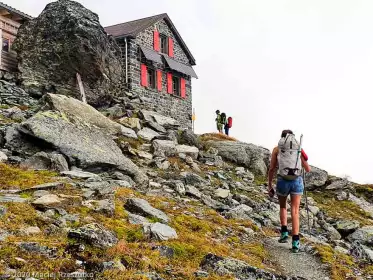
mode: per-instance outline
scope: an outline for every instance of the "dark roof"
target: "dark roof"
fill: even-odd
[[[191,66],[178,62],[177,61],[172,59],[168,56],[167,55],[163,55],[164,58],[169,68],[176,71],[186,75],[191,76],[195,78],[199,78],[198,77],[194,70]]]
[[[148,48],[141,46],[140,45],[141,50],[143,53],[146,59],[159,63],[163,63],[162,60],[161,55],[158,53]]]
[[[189,49],[169,17],[166,13],[162,14],[127,22],[111,26],[105,27],[105,31],[109,34],[117,38],[126,37],[136,37],[139,33],[143,31],[150,26],[163,19],[167,22],[169,26],[176,36],[182,47],[186,53],[190,60],[192,65],[196,65],[195,60]]]
[[[166,14],[162,14],[154,16],[153,16],[136,20],[123,23],[107,27],[105,27],[105,31],[109,34],[115,37],[134,37],[139,33],[160,20],[164,18]]]
[[[3,8],[13,13],[18,15],[19,16],[24,19],[28,19],[27,20],[34,18],[33,17],[20,11],[5,4],[1,2],[0,3],[0,8]]]

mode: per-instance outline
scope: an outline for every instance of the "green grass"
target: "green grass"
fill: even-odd
[[[352,257],[335,251],[332,247],[328,246],[320,245],[316,245],[316,250],[320,257],[322,262],[328,264],[330,269],[331,275],[332,280],[340,280],[351,279],[346,276],[353,274],[352,272],[356,265]]]
[[[309,192],[308,195],[314,198],[316,202],[318,207],[326,213],[329,217],[337,219],[354,220],[360,222],[361,226],[368,225],[373,225],[373,220],[370,215],[370,214],[362,210],[359,206],[354,203],[350,201],[336,201],[334,197],[336,195],[332,192],[322,191],[320,192]]]
[[[49,171],[32,171],[19,168],[15,166],[9,165],[0,162],[0,189],[26,189],[38,185],[46,183],[53,181],[53,177],[57,176],[57,173]]]

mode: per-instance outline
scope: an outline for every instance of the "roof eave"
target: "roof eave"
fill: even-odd
[[[175,26],[172,22],[168,14],[164,14],[164,19],[168,21],[168,22],[171,27],[172,31],[176,34],[179,40],[181,41],[182,45],[182,46],[187,53],[187,54],[189,57],[191,65],[194,66],[196,65],[196,61],[194,57],[189,49],[186,44],[179,32],[177,30]]]
[[[124,38],[135,39],[136,37],[137,36],[132,34],[128,34],[122,35],[114,36],[108,33],[108,35],[112,36],[116,39],[126,39]]]
[[[33,19],[33,17],[24,13],[1,2],[0,3],[0,7],[1,7],[7,10],[12,13],[17,15],[23,19],[25,20],[29,20]]]

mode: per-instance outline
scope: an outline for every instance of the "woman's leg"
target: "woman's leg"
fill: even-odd
[[[279,195],[278,197],[280,205],[280,212],[281,230],[281,234],[279,239],[278,242],[283,243],[287,243],[289,234],[288,232],[287,225],[287,205],[286,200],[287,202],[287,196],[281,196]]]
[[[292,235],[299,235],[299,210],[301,198],[301,195],[291,195],[291,207],[292,225]]]
[[[224,129],[225,129],[225,133],[228,137],[229,135],[229,129],[226,125]]]
[[[281,226],[287,226],[287,196],[278,196],[280,207],[280,218]]]

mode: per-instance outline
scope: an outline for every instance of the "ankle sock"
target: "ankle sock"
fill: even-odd
[[[281,226],[281,233],[289,232],[288,231],[287,226]]]
[[[299,235],[293,235],[292,238],[293,241],[299,241],[300,240]]]

